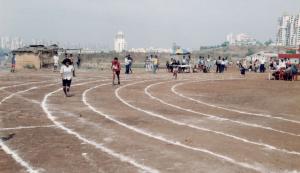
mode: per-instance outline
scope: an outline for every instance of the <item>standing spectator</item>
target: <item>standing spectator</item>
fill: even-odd
[[[262,59],[260,61],[260,73],[264,73],[265,71],[265,61],[266,60]]]
[[[221,69],[220,71],[221,65],[221,58],[220,55],[217,61],[216,59],[216,73],[221,73]]]
[[[16,55],[14,52],[12,55],[11,68],[11,72],[14,73],[15,72],[16,60]]]
[[[128,76],[130,69],[130,63],[131,63],[129,58],[128,55],[126,56],[124,62],[125,60],[125,74],[127,74]]]
[[[111,67],[113,74],[113,79],[112,84],[115,85],[115,76],[117,76],[118,81],[118,85],[120,85],[120,76],[121,66],[119,62],[117,57],[116,56],[112,62],[112,66]]]
[[[146,56],[145,63],[145,71],[151,71],[151,67],[150,69],[151,64],[150,66],[151,62],[149,56]]]
[[[54,65],[54,67],[53,71],[56,72],[58,68],[59,64],[59,58],[57,53],[55,53],[53,57]]]
[[[224,57],[221,61],[220,69],[220,73],[223,73],[225,68],[225,64],[226,64]]]
[[[77,59],[77,64],[78,70],[80,68],[81,62],[81,56],[82,55],[78,54]]]
[[[70,54],[69,58],[71,62],[71,64],[69,65],[73,66],[73,77],[76,77],[75,72],[74,59],[73,54]]]
[[[298,70],[295,64],[292,64],[291,67],[292,79],[293,81],[297,81]]]
[[[153,63],[153,72],[155,75],[158,67],[158,59],[157,55],[155,55],[152,61]]]
[[[126,55],[128,56],[129,64],[129,72],[132,74],[133,73],[132,70],[133,59],[132,58],[130,55],[131,54]]]
[[[247,65],[246,60],[243,60],[243,62],[239,62],[240,71],[242,76],[245,77],[245,73],[247,68]]]

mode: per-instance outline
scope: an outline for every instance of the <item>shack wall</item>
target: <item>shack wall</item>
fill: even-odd
[[[23,53],[19,54],[16,54],[16,69],[18,70],[23,69],[30,66],[34,67],[35,69],[39,69],[40,67],[40,57],[39,59],[38,54],[30,53]]]

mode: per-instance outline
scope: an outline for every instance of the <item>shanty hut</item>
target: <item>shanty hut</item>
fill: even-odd
[[[16,64],[16,70],[20,69],[29,68],[36,69],[47,68],[51,66],[53,66],[53,55],[57,53],[61,49],[56,45],[52,45],[47,47],[43,45],[30,45],[30,46],[17,49],[17,50],[12,51],[13,54],[15,54]]]

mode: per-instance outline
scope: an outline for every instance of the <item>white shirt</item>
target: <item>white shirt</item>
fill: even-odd
[[[71,65],[70,64],[67,68],[67,66],[63,65],[60,70],[60,73],[63,74],[63,79],[71,80],[72,79],[74,67]]]
[[[126,56],[125,61],[125,65],[129,65],[131,63],[131,59],[130,61]]]
[[[55,55],[53,56],[54,64],[57,65],[58,65],[59,57]]]

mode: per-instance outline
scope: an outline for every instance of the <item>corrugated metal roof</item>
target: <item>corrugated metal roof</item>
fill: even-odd
[[[32,45],[25,47],[17,49],[18,50],[14,50],[11,52],[16,53],[28,52],[31,53],[46,52],[50,52],[55,51],[62,50],[62,48],[60,48],[56,45],[47,46],[47,47],[43,45]]]

